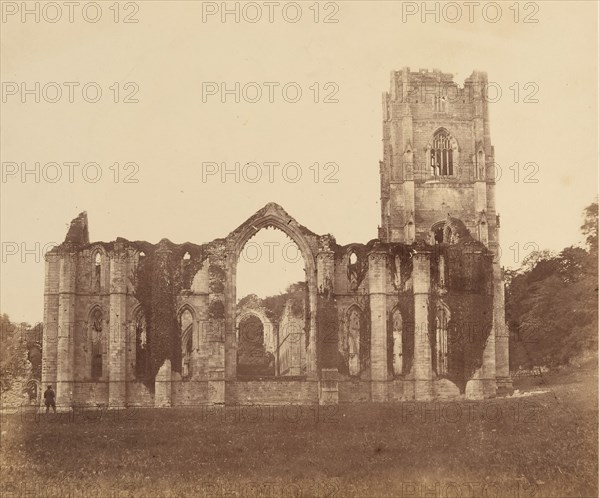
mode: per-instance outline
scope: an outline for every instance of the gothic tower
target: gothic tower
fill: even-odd
[[[411,243],[420,240],[428,242],[450,242],[442,229],[448,217],[460,219],[470,231],[472,236],[486,245],[497,241],[497,226],[494,193],[494,151],[490,141],[488,110],[486,98],[487,78],[485,73],[475,72],[466,80],[463,88],[453,82],[452,75],[434,71],[411,72],[409,68],[392,73],[390,92],[383,95],[383,131],[384,159],[380,167],[382,220],[379,237],[382,241]]]
[[[383,160],[380,164],[381,194],[381,224],[378,237],[385,242],[399,242],[409,244],[420,240],[431,244],[453,243],[458,235],[456,230],[466,227],[473,238],[481,242],[496,254],[494,262],[494,324],[496,339],[496,374],[499,386],[509,388],[508,359],[508,337],[506,331],[504,309],[504,288],[498,256],[499,250],[499,218],[496,214],[494,149],[491,144],[487,97],[488,83],[486,72],[474,71],[462,87],[453,81],[452,75],[438,70],[411,72],[410,68],[392,72],[390,91],[383,94]]]

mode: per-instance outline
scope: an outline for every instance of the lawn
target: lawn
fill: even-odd
[[[21,413],[2,416],[2,496],[165,496],[305,496],[500,497],[598,496],[598,417],[596,363],[586,368],[522,380],[516,386],[532,395],[475,402],[440,402],[342,406],[327,409],[305,406],[219,409],[207,408],[144,409],[120,411],[80,411],[70,415],[50,416]]]

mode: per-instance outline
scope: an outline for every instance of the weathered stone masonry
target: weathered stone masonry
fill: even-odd
[[[73,219],[64,243],[46,254],[42,383],[56,385],[58,405],[107,403],[113,406],[170,406],[233,403],[333,403],[363,401],[375,402],[456,397],[483,398],[511,389],[508,367],[508,342],[504,317],[504,285],[498,260],[499,226],[494,197],[494,152],[490,142],[487,103],[481,91],[488,79],[484,73],[474,72],[461,89],[448,74],[427,71],[411,72],[408,68],[392,73],[390,92],[384,94],[384,159],[380,164],[382,219],[378,237],[365,244],[338,245],[332,235],[315,235],[275,204],[268,204],[226,237],[206,244],[176,244],[164,239],[157,244],[124,240],[90,243],[86,212]],[[237,375],[238,326],[236,284],[237,263],[244,245],[258,231],[269,226],[281,230],[297,244],[304,258],[307,288],[306,311],[299,359],[286,375],[248,379]],[[271,353],[278,349],[267,334]]]

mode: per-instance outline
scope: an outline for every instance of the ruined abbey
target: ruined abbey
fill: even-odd
[[[504,285],[499,260],[499,220],[495,205],[494,152],[490,139],[485,73],[474,71],[461,87],[447,73],[406,68],[392,73],[390,91],[383,94],[383,159],[379,165],[381,184],[381,224],[375,240],[340,246],[332,235],[319,235],[304,227],[277,204],[268,204],[223,238],[202,244],[176,244],[164,239],[157,244],[118,238],[112,242],[90,242],[86,212],[73,219],[63,244],[46,253],[42,384],[55,386],[58,406],[102,403],[111,406],[176,406],[214,404],[252,404],[337,403],[492,397],[511,390],[504,306]],[[236,292],[236,273],[241,250],[259,230],[270,227],[283,231],[298,247],[304,259],[306,282],[296,284],[275,311],[259,301],[243,300]]]

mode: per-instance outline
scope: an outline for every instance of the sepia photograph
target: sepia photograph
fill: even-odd
[[[182,497],[231,498],[598,498],[598,354],[599,2],[595,0],[402,1],[396,0],[201,1],[197,0],[0,1],[0,498],[169,498]]]

